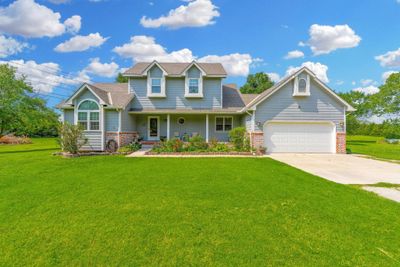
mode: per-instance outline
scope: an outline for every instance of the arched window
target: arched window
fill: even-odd
[[[298,91],[301,93],[306,93],[307,87],[307,83],[306,79],[302,78],[300,78],[298,82]]]
[[[82,126],[84,130],[100,130],[100,121],[99,108],[98,104],[94,101],[90,100],[86,100],[82,102],[81,102],[79,106],[78,107],[78,124]]]

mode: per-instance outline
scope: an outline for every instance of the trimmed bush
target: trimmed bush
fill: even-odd
[[[185,150],[190,151],[204,151],[208,149],[208,145],[204,138],[202,136],[198,135],[190,138],[188,143],[186,147],[187,149]]]

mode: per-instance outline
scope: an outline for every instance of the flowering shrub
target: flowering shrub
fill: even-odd
[[[235,151],[233,146],[228,144],[223,143],[219,143],[217,139],[212,139],[209,143],[205,142],[204,138],[198,135],[188,139],[188,142],[185,142],[178,139],[172,139],[168,141],[164,141],[158,144],[153,147],[152,152],[161,153],[189,152],[228,152]]]
[[[239,127],[232,129],[229,133],[230,141],[234,146],[236,151],[249,151],[251,150],[249,137],[248,137],[246,129],[243,127]]]

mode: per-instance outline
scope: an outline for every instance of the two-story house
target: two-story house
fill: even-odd
[[[259,95],[243,94],[233,85],[223,85],[223,80],[228,75],[220,63],[164,63],[155,61],[148,63],[138,63],[123,74],[130,79],[128,83],[110,83],[84,84],[69,98],[57,106],[63,111],[63,121],[83,125],[88,142],[82,150],[104,150],[109,140],[115,140],[120,147],[139,137],[148,142],[155,142],[166,139],[200,135],[207,141],[214,139],[223,142],[230,140],[228,134],[231,128],[245,126],[251,137],[251,142],[254,147],[265,146],[269,152],[302,152],[345,153],[345,122],[346,112],[355,110],[324,84],[308,68],[302,68]]]

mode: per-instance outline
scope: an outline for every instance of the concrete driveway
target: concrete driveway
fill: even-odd
[[[393,163],[358,157],[353,155],[337,154],[295,154],[278,153],[268,155],[269,157],[310,173],[341,184],[375,184],[381,182],[396,184],[400,184],[400,164]]]

